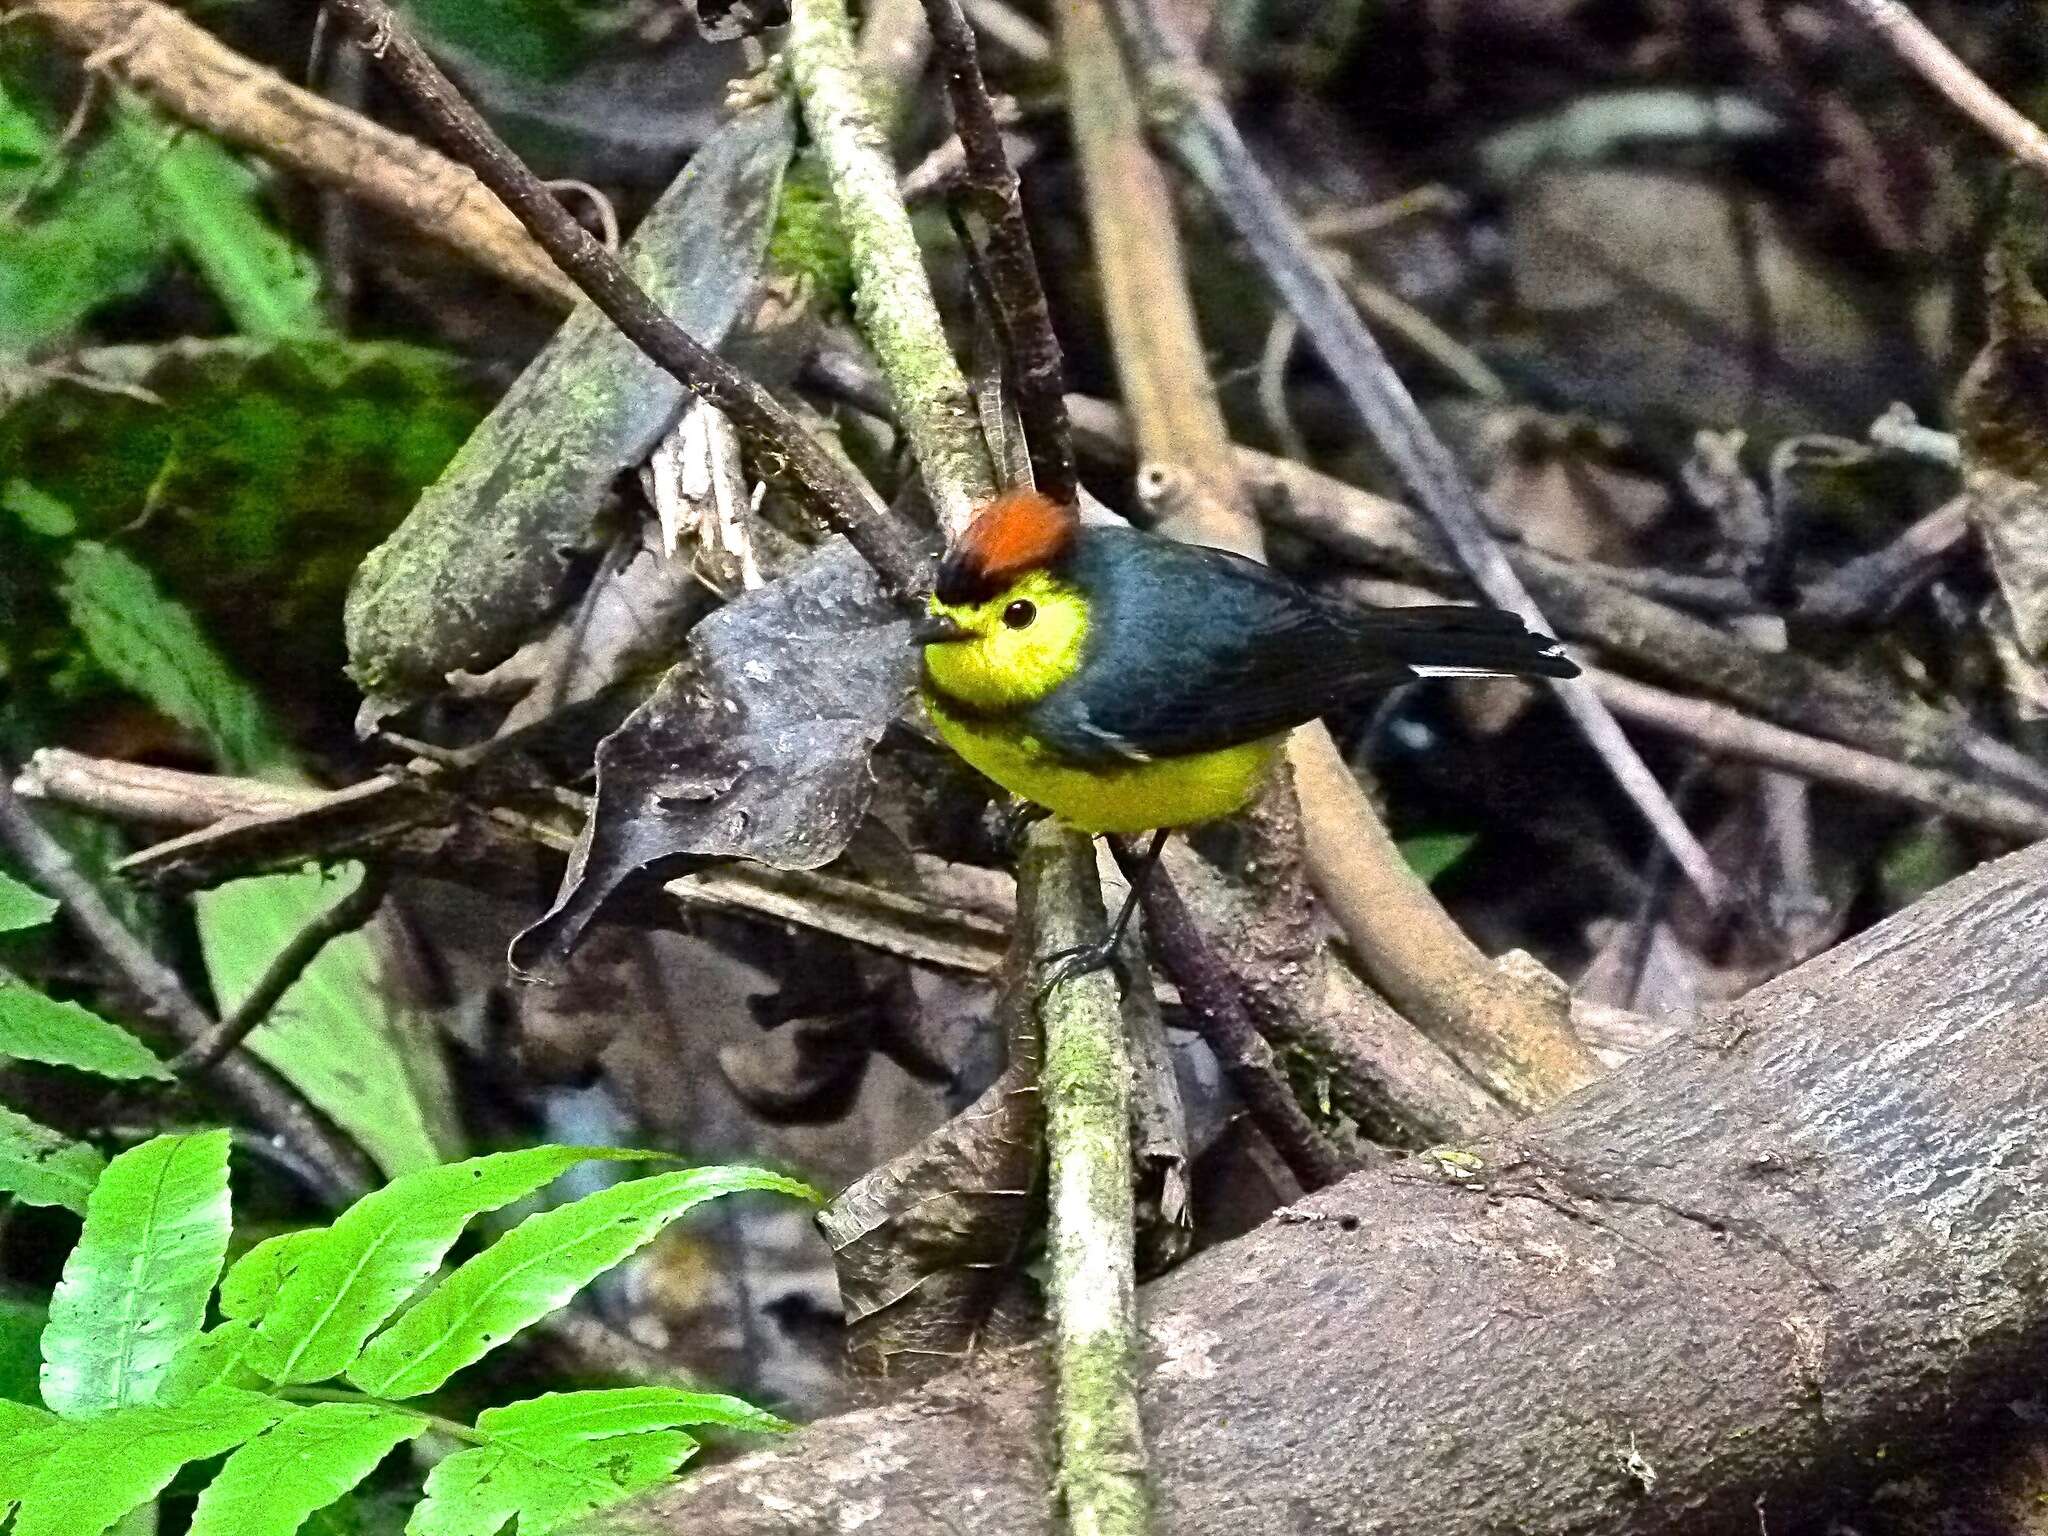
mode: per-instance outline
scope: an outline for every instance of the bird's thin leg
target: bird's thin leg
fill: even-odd
[[[1131,873],[1128,893],[1114,921],[1101,941],[1054,952],[1044,958],[1045,978],[1038,991],[1040,1002],[1055,987],[1062,983],[1113,965],[1122,938],[1136,910],[1146,884],[1158,863],[1170,830],[1162,828],[1156,831],[1135,872]]]

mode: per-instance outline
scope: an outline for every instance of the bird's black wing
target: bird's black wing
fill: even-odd
[[[1243,744],[1293,728],[1351,701],[1429,674],[1533,674],[1570,676],[1576,669],[1510,613],[1468,605],[1364,611],[1317,597],[1255,562],[1224,551],[1164,543],[1143,535],[1090,530],[1073,575],[1093,596],[1088,648],[1077,674],[1033,711],[1032,730],[1078,760],[1103,762],[1181,756]]]
[[[1120,549],[1116,541],[1143,537],[1090,531],[1087,566],[1077,572],[1092,593],[1089,645],[1077,674],[1033,711],[1032,730],[1074,757],[1105,762],[1186,755],[1250,742],[1301,725],[1346,699],[1411,679],[1417,673],[1368,639],[1338,611],[1249,560],[1221,551],[1166,544],[1152,539]]]

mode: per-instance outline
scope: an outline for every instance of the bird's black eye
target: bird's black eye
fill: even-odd
[[[1015,629],[1020,629],[1032,624],[1037,612],[1035,605],[1027,600],[1017,600],[1008,604],[1003,613],[1002,620],[1006,626]]]

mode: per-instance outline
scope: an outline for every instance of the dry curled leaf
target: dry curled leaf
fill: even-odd
[[[1011,1030],[1011,1063],[982,1095],[960,1115],[843,1191],[816,1218],[831,1246],[847,1325],[847,1352],[857,1367],[879,1375],[969,1354],[1005,1317],[1022,1311],[1021,1253],[1036,1229],[1043,1128],[1035,1033],[1028,1022]]]
[[[667,674],[651,696],[597,748],[597,799],[549,913],[514,939],[509,956],[514,973],[535,977],[560,970],[603,903],[634,875],[678,872],[708,860],[743,857],[783,869],[812,870],[838,857],[859,824],[874,791],[868,756],[908,697],[916,670],[908,618],[881,590],[871,571],[844,541],[834,540],[788,577],[740,597],[693,630],[687,657]]]

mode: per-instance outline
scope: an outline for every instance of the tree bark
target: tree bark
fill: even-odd
[[[1949,1453],[2040,1386],[2048,1300],[2048,843],[1971,874],[1501,1138],[1353,1177],[1146,1288],[1145,1414],[1164,1528],[1183,1536],[1307,1533],[1643,1532],[1794,1529],[1815,1506]],[[1050,1531],[1044,1372],[1034,1349],[990,1360],[880,1407],[814,1426],[778,1450],[704,1472],[609,1522],[613,1532],[716,1532],[723,1536],[872,1531],[901,1536]]]

